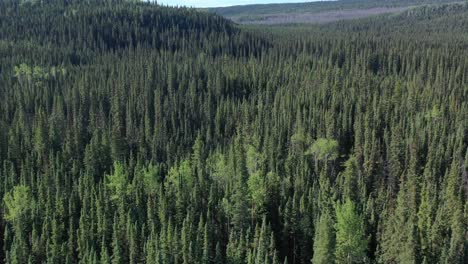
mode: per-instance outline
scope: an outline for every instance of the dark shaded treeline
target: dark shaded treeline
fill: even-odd
[[[467,186],[467,120],[468,62],[467,41],[468,7],[464,4],[416,9],[399,15],[317,27],[239,28],[215,15],[148,4],[117,1],[115,2],[0,2],[0,141],[1,259],[7,263],[311,263],[462,263],[466,262]]]

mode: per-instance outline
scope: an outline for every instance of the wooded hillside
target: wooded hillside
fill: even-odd
[[[467,263],[468,186],[468,4],[425,6],[399,14],[317,26],[239,27],[221,17],[192,9],[160,7],[154,4],[125,1],[0,1],[0,262],[11,263],[317,263]]]

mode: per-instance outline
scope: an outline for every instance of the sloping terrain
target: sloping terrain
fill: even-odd
[[[310,23],[326,23],[344,20],[363,18],[376,15],[400,12],[408,9],[410,7],[375,7],[377,8],[342,10],[334,10],[315,13],[296,13],[294,14],[284,13],[272,15],[266,15],[253,18],[235,17],[230,19],[237,23],[248,24],[267,24],[271,25],[278,24]]]
[[[449,3],[458,2],[453,0],[410,0],[406,1],[396,0],[340,0],[338,1],[323,1],[303,3],[278,4],[250,5],[208,9],[210,11],[223,16],[237,23],[246,24],[283,24],[306,23],[323,23],[360,18],[389,13],[395,13],[410,9],[410,8],[423,5]]]
[[[468,213],[468,4],[425,5],[395,14],[314,25],[239,26],[215,14],[184,8],[163,7],[154,3],[124,0],[0,0],[0,263],[183,264],[242,264],[437,263],[468,264],[466,232]]]

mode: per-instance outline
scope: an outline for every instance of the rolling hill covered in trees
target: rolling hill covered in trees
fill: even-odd
[[[417,7],[428,5],[437,5],[441,4],[461,2],[460,0],[329,0],[300,3],[268,4],[244,5],[214,8],[206,9],[209,11],[223,16],[237,23],[246,24],[262,24],[273,25],[275,24],[326,23],[343,20],[355,19],[379,15],[383,14],[398,13]]]
[[[172,8],[134,1],[74,1],[70,0],[26,1],[0,1],[0,263],[253,263],[466,263],[468,256],[467,230],[468,218],[468,3],[420,6],[397,14],[321,25],[268,27],[260,26],[238,26],[218,15],[185,8]]]

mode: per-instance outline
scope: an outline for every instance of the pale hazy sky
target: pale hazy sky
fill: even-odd
[[[194,7],[216,7],[223,6],[240,5],[255,4],[278,3],[288,3],[309,2],[313,2],[313,0],[160,0],[156,1],[160,4],[171,5],[187,6]]]

